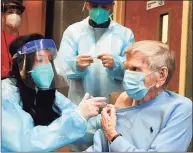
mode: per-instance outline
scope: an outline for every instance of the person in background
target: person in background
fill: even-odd
[[[134,42],[134,36],[132,31],[128,28],[125,27],[111,20],[111,15],[113,12],[114,0],[88,0],[85,4],[85,6],[89,12],[89,17],[81,21],[71,25],[64,31],[63,37],[60,46],[58,54],[59,61],[61,62],[67,77],[70,81],[70,86],[69,97],[74,103],[78,100],[88,91],[93,97],[98,96],[103,96],[108,98],[109,94],[113,91],[123,91],[122,82],[123,77],[124,73],[124,68],[122,64],[125,59],[124,54],[124,50]]]
[[[131,29],[125,27],[115,22],[111,18],[113,12],[114,0],[89,0],[85,2],[85,7],[89,13],[89,17],[79,22],[75,23],[71,25],[64,31],[62,40],[61,41],[58,56],[59,60],[63,67],[63,71],[57,72],[60,74],[65,73],[69,81],[69,99],[74,103],[78,102],[85,93],[88,92],[94,97],[98,96],[107,97],[107,103],[109,103],[109,94],[114,91],[123,92],[122,81],[124,74],[124,68],[122,64],[125,59],[124,54],[124,50],[134,42],[134,35]],[[83,149],[72,149],[72,151],[82,151],[86,149],[86,147]]]
[[[1,0],[1,17],[2,21],[1,40],[1,45],[2,43],[1,52],[1,59],[2,63],[1,68],[1,79],[5,78],[5,77],[9,76],[9,72],[11,68],[11,57],[8,50],[10,44],[12,40],[14,40],[19,34],[19,25],[20,27],[22,13],[24,12],[25,8],[22,4],[22,0]]]
[[[173,76],[175,69],[175,58],[172,52],[167,45],[160,42],[146,40],[144,41],[140,41],[135,43],[126,50],[126,61],[124,64],[126,70],[124,75],[123,84],[125,91],[118,98],[114,106],[110,105],[103,109],[101,115],[101,123],[102,129],[97,130],[94,136],[94,145],[88,148],[86,151],[91,152],[186,152],[192,138],[192,101],[185,97],[165,89],[166,86]]]
[[[11,43],[9,49],[13,63],[9,78],[2,80],[2,142],[1,146],[3,152],[9,152],[13,151],[18,152],[54,151],[54,150],[71,143],[84,136],[87,131],[87,127],[89,127],[89,122],[86,122],[89,118],[98,114],[99,112],[99,107],[104,107],[106,98],[102,97],[89,98],[88,92],[81,101],[79,105],[77,106],[56,90],[68,85],[67,79],[59,79],[59,75],[56,73],[54,61],[57,55],[57,50],[54,41],[50,39],[47,39],[41,35],[37,34],[31,34],[29,35],[19,36]]]

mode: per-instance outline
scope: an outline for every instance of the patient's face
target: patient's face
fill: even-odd
[[[152,86],[156,84],[157,76],[157,72],[155,72],[150,69],[147,61],[148,61],[146,57],[140,53],[139,52],[135,52],[132,56],[131,54],[126,55],[126,60],[124,64],[124,67],[128,70],[138,72],[142,72],[146,73],[146,75],[144,83],[147,88]]]

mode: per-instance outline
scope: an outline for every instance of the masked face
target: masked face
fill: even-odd
[[[50,87],[54,77],[54,73],[51,62],[51,55],[49,51],[47,50],[41,50],[36,53],[35,59],[33,67],[31,71],[31,75],[36,86],[41,89],[49,89],[49,87]]]
[[[47,64],[44,64],[34,67],[31,72],[31,75],[35,84],[38,88],[44,89],[48,89],[50,87],[54,77],[54,74],[53,69],[51,63]]]
[[[123,81],[123,86],[128,96],[136,100],[140,100],[144,98],[148,92],[150,88],[153,88],[151,87],[155,86],[156,82],[155,77],[151,80],[153,83],[154,84],[148,87],[145,84],[145,77],[147,77],[156,72],[152,72],[148,74],[147,74],[143,72],[137,72],[126,70],[125,73]]]
[[[93,8],[89,11],[89,15],[90,17],[95,23],[99,24],[106,23],[104,22],[108,21],[110,15],[108,10],[98,7],[99,8]]]
[[[13,28],[18,28],[21,22],[21,18],[20,15],[13,13],[15,14],[10,14],[6,15],[6,25]]]

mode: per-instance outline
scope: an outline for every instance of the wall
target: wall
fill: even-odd
[[[174,50],[176,54],[176,70],[173,78],[168,87],[168,89],[176,91],[178,91],[179,83],[179,74],[180,52],[181,31],[182,17],[182,1],[165,1],[165,5],[161,7],[155,8],[147,11],[146,8],[146,1],[126,1],[125,16],[125,26],[126,26],[132,29],[135,35],[135,37],[136,41],[148,39],[155,40],[159,40],[159,34],[160,14],[168,12],[169,14],[169,39],[168,37],[169,45],[173,51]]]
[[[24,1],[23,3],[26,8],[22,16],[22,21],[20,29],[20,34],[38,33],[43,34],[43,36],[45,32],[45,28],[46,10],[46,2],[44,1],[36,1],[30,0],[32,1]]]
[[[126,1],[115,1],[115,4],[113,10],[113,20],[119,23],[119,24],[124,25],[125,19],[125,5]]]
[[[65,0],[67,1],[55,1],[54,12],[54,17],[53,34],[53,38],[56,43],[57,47],[59,47],[61,39],[62,39],[63,33],[69,25],[74,24],[72,23],[78,22],[82,20],[88,16],[88,11],[87,13],[86,7],[83,13],[82,10],[83,7],[84,1],[72,0],[74,1],[69,1]]]

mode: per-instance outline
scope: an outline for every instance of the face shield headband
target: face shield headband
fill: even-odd
[[[53,51],[53,53],[55,52],[56,54],[56,46],[53,40],[51,39],[39,39],[41,40],[36,40],[28,42],[21,47],[17,50],[17,55],[15,56],[21,56],[19,55],[27,54],[38,51],[46,49]]]

